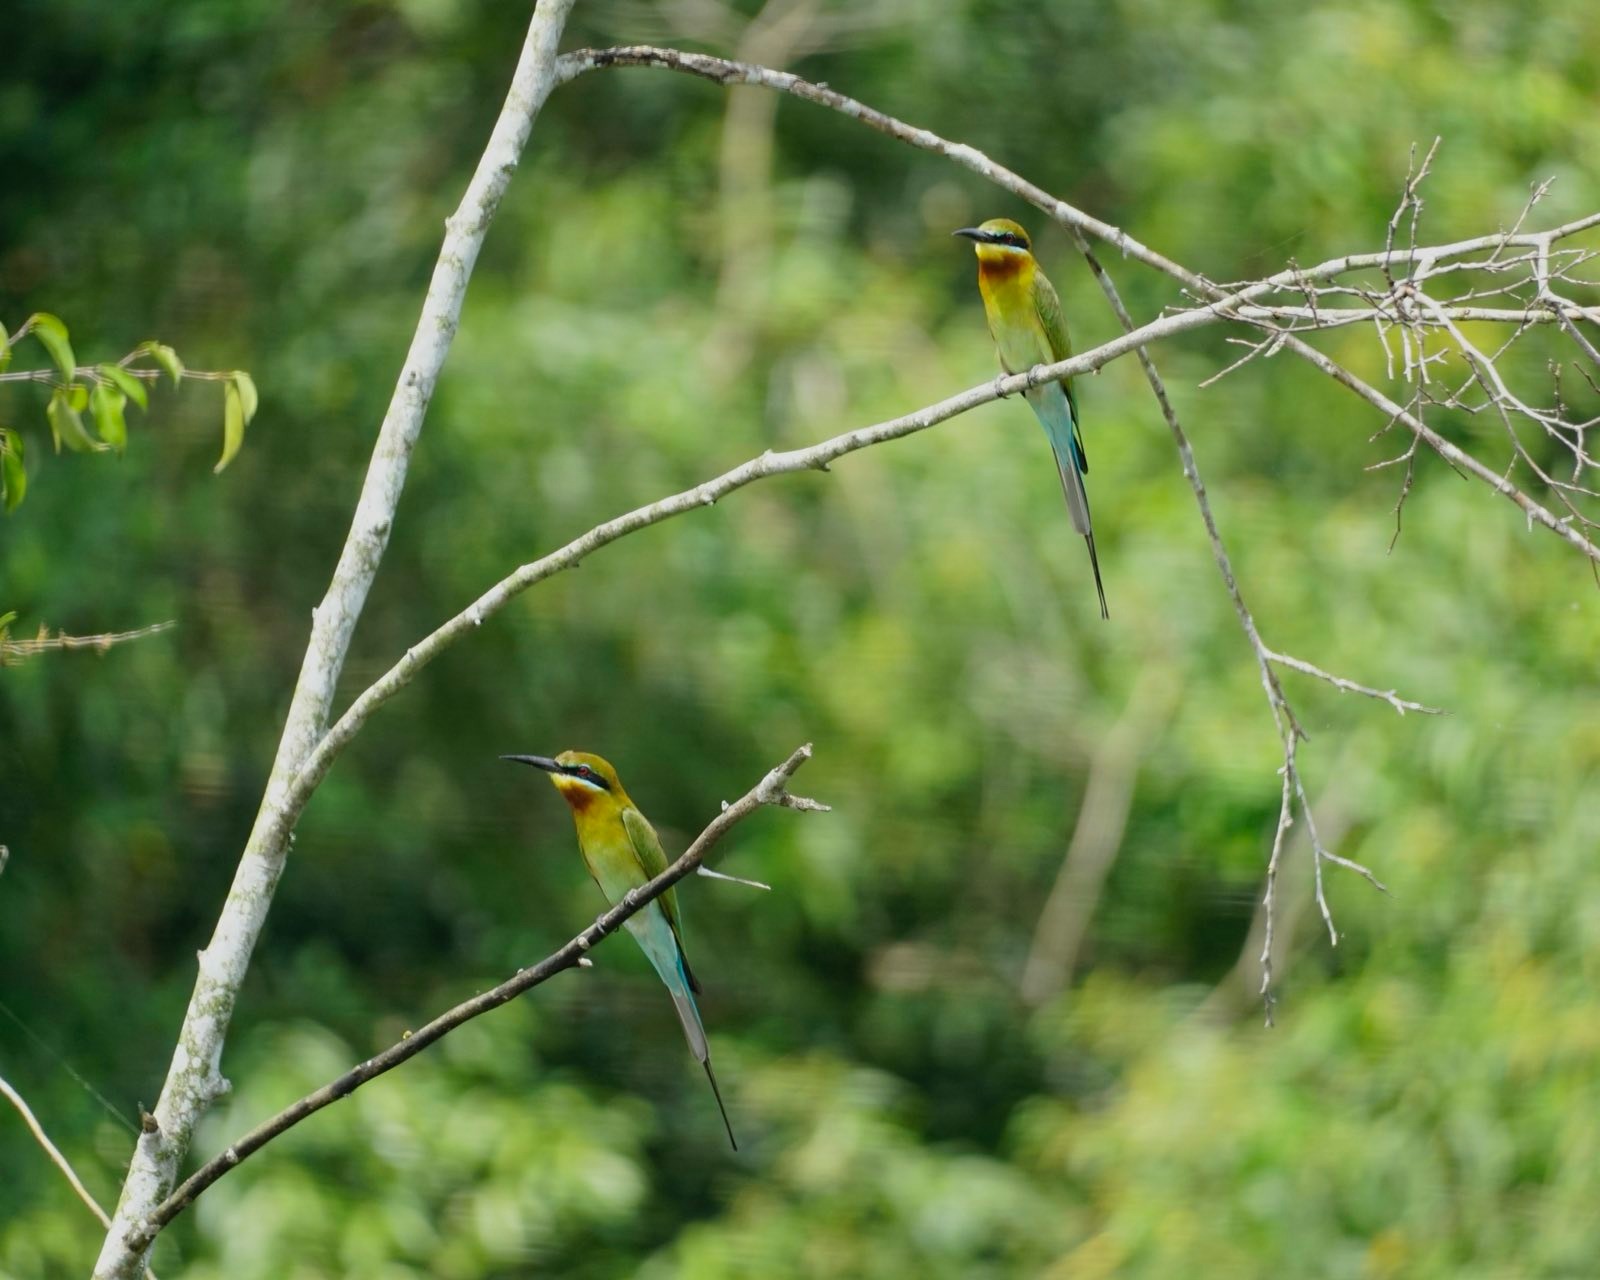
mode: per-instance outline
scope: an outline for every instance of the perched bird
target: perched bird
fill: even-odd
[[[978,280],[988,324],[1005,372],[1014,374],[1067,358],[1073,352],[1058,295],[1032,255],[1029,238],[1020,224],[998,217],[951,234],[973,240],[979,265]],[[1077,401],[1070,378],[1028,389],[1024,395],[1050,440],[1074,530],[1085,537],[1103,618],[1108,618],[1084,480],[1088,465],[1081,439]]]
[[[526,764],[547,772],[571,809],[584,862],[608,902],[613,904],[666,869],[668,861],[655,830],[627,795],[613,767],[600,756],[569,750],[554,758],[528,755],[505,755],[500,758]],[[674,890],[669,889],[626,920],[625,924],[670,992],[691,1051],[706,1073],[734,1150],[737,1146],[710,1061],[707,1039],[694,996],[701,989],[687,963],[682,946],[680,920]]]

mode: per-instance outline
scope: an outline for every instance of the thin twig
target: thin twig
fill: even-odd
[[[50,1139],[28,1104],[7,1080],[0,1076],[0,1091],[11,1103],[20,1115],[37,1143],[67,1181],[78,1198],[95,1216],[103,1228],[110,1229],[111,1220],[80,1179],[65,1156]],[[147,1267],[144,1271],[145,1280],[156,1280],[155,1274]]]
[[[703,877],[737,884],[747,887],[770,892],[773,888],[770,884],[752,879],[735,876],[711,869],[702,865],[697,868],[696,874]]]
[[[1270,661],[1321,680],[1344,692],[1352,692],[1386,702],[1402,717],[1408,710],[1429,715],[1442,715],[1442,710],[1398,697],[1396,691],[1392,689],[1386,691],[1363,685],[1332,674],[1308,662],[1268,649],[1267,656]]]
[[[1273,872],[1277,879],[1270,903],[1264,893],[1258,901],[1247,936],[1231,969],[1192,1015],[1198,1021],[1214,1023],[1230,1021],[1261,1000],[1262,952],[1269,908],[1274,916],[1270,960],[1273,973],[1271,990],[1280,989],[1299,923],[1310,900],[1315,854],[1303,839]],[[1314,803],[1329,844],[1342,841],[1351,824],[1341,780],[1348,778],[1349,748],[1330,771],[1334,779]]]
[[[1412,431],[1451,465],[1474,476],[1523,511],[1530,524],[1537,524],[1554,533],[1592,561],[1600,562],[1600,547],[1509,481],[1439,434],[1417,415],[1402,407],[1376,388],[1294,335],[1285,335],[1286,347],[1359,396]]]
[[[1123,257],[1137,260],[1177,280],[1192,291],[1232,308],[1303,280],[1318,281],[1361,270],[1416,263],[1432,264],[1473,253],[1505,247],[1533,248],[1563,240],[1600,225],[1600,210],[1543,232],[1497,233],[1441,244],[1336,257],[1309,268],[1293,268],[1254,283],[1230,296],[1203,276],[1150,248],[1122,229],[1103,221],[1048,193],[969,145],[955,143],[903,122],[828,87],[788,73],[707,55],[660,47],[642,45],[572,51],[559,59],[558,76],[564,82],[595,70],[617,67],[650,67],[687,73],[720,84],[759,84],[836,111],[901,142],[943,156],[1039,208],[1054,219],[1112,245]]]
[[[1144,347],[1136,353],[1173,438],[1205,528],[1215,562],[1243,632],[1254,653],[1263,688],[1283,751],[1281,808],[1268,870],[1262,996],[1265,1020],[1271,1026],[1273,1005],[1271,960],[1273,895],[1284,836],[1293,820],[1293,798],[1298,797],[1312,845],[1317,899],[1334,945],[1338,936],[1323,892],[1322,863],[1327,860],[1357,871],[1381,889],[1375,877],[1363,866],[1329,853],[1319,841],[1297,764],[1298,745],[1307,738],[1273,670],[1273,652],[1265,645],[1253,615],[1243,599],[1190,444],[1160,377]],[[1125,330],[1133,330],[1133,322],[1112,281],[1090,249],[1082,232],[1072,227],[1071,233]]]
[[[1277,885],[1286,836],[1293,823],[1293,793],[1287,756],[1295,748],[1292,738],[1286,750],[1286,761],[1280,770],[1281,784],[1280,809],[1269,856],[1260,908],[1263,921],[1262,947],[1259,959],[1261,978],[1258,994],[1263,1006],[1265,1024],[1270,1027],[1274,1024],[1275,991],[1273,966],[1277,903]]]

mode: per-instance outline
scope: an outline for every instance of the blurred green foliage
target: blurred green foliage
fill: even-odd
[[[204,1277],[1268,1276],[1436,1278],[1585,1275],[1600,1247],[1600,1082],[1592,995],[1600,976],[1600,699],[1595,688],[1596,589],[1583,563],[1496,498],[1426,459],[1391,555],[1396,475],[1362,469],[1395,451],[1370,412],[1308,368],[1277,358],[1195,390],[1237,352],[1214,330],[1156,352],[1192,435],[1246,593],[1274,647],[1451,711],[1425,720],[1293,679],[1309,784],[1393,894],[1334,877],[1341,945],[1304,924],[1270,1033],[1247,998],[1208,999],[1244,947],[1277,805],[1278,744],[1165,430],[1131,361],[1081,386],[1112,623],[1102,625],[1038,427],[1014,400],[642,533],[527,594],[386,708],[338,763],[303,820],[223,1063],[238,1089],[205,1126],[200,1155],[450,1003],[562,942],[600,908],[555,794],[494,756],[581,746],[610,756],[672,849],[803,739],[819,752],[796,784],[833,814],[760,814],[718,856],[776,892],[696,881],[684,905],[725,1093],[747,1150],[732,1158],[658,984],[625,942],[317,1117],[227,1178],[162,1238],[156,1272]],[[0,605],[73,632],[181,623],[105,657],[60,654],[0,673],[0,999],[44,1044],[0,1016],[0,1064],[108,1204],[132,1141],[61,1059],[131,1118],[157,1094],[194,971],[258,799],[301,655],[449,214],[499,106],[527,9],[479,0],[17,2],[0,93],[0,316],[64,313],[83,352],[159,331],[200,368],[250,367],[264,392],[249,451],[211,480],[215,406],[176,396],[119,459],[89,467],[31,448],[29,502],[0,527]],[[504,572],[603,519],[744,459],[898,413],[994,374],[959,224],[1006,213],[1031,226],[1083,345],[1116,327],[1063,237],[970,176],[798,102],[777,106],[765,198],[719,201],[724,90],[655,71],[607,71],[556,91],[488,241],[343,686],[352,692]],[[1587,0],[1342,3],[906,1],[891,22],[802,61],[803,72],[989,153],[1217,280],[1379,246],[1414,144],[1442,134],[1423,235],[1446,240],[1511,223],[1537,179],[1558,177],[1540,222],[1600,208],[1600,31]],[[1030,1010],[1015,985],[1100,743],[1153,670],[1181,685],[1172,715],[1144,742],[1130,822],[1071,990]],[[21,1280],[87,1271],[97,1232],[17,1122],[0,1117],[0,1273]],[[566,45],[668,37],[662,10],[585,0]],[[739,297],[719,296],[730,219],[756,233],[758,270]],[[1109,260],[1137,315],[1177,301],[1167,280]],[[1327,337],[1329,352],[1381,377],[1370,333]],[[1496,426],[1471,419],[1448,429],[1494,454]],[[32,389],[2,388],[0,420],[19,420]],[[1527,370],[1563,349],[1545,332],[1528,338]]]

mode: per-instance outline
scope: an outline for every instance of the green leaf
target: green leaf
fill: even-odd
[[[230,379],[225,385],[224,439],[222,455],[213,472],[218,473],[225,468],[237,453],[243,442],[245,419],[243,403],[236,382]]]
[[[27,479],[24,462],[22,437],[13,431],[0,429],[0,498],[8,515],[21,503],[26,493]],[[5,626],[17,615],[12,613],[0,618],[0,634],[4,633]]]
[[[95,384],[89,396],[89,405],[99,434],[102,440],[114,450],[120,453],[125,449],[127,434],[124,412],[128,397],[119,388],[104,384]]]
[[[75,375],[76,363],[67,328],[59,318],[49,313],[35,313],[28,322],[32,332],[46,348],[63,377],[70,383]]]
[[[58,453],[63,442],[74,452],[92,451],[98,447],[88,434],[79,415],[87,400],[87,391],[79,384],[71,388],[55,388],[47,407],[47,416]]]
[[[0,639],[5,638],[11,624],[15,621],[18,616],[17,611],[10,611],[0,616]]]
[[[0,372],[4,372],[11,362],[11,344],[9,336],[3,324],[0,324]]]
[[[98,372],[108,379],[142,409],[148,409],[148,393],[142,382],[124,368],[115,364],[101,364],[98,368]]]
[[[161,368],[170,375],[175,385],[180,382],[184,371],[184,364],[174,349],[166,345],[151,341],[142,344],[141,351],[149,354]]]
[[[238,387],[242,406],[244,423],[247,427],[255,415],[258,405],[258,395],[256,387],[250,374],[246,371],[236,370],[231,373],[232,382]]]

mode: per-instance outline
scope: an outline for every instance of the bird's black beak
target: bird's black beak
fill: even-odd
[[[499,757],[503,760],[526,764],[552,774],[565,772],[563,768],[556,760],[546,757],[531,755],[508,754]]]
[[[950,234],[955,237],[962,237],[978,242],[986,242],[989,238],[988,234],[979,228],[968,227],[955,230]]]

